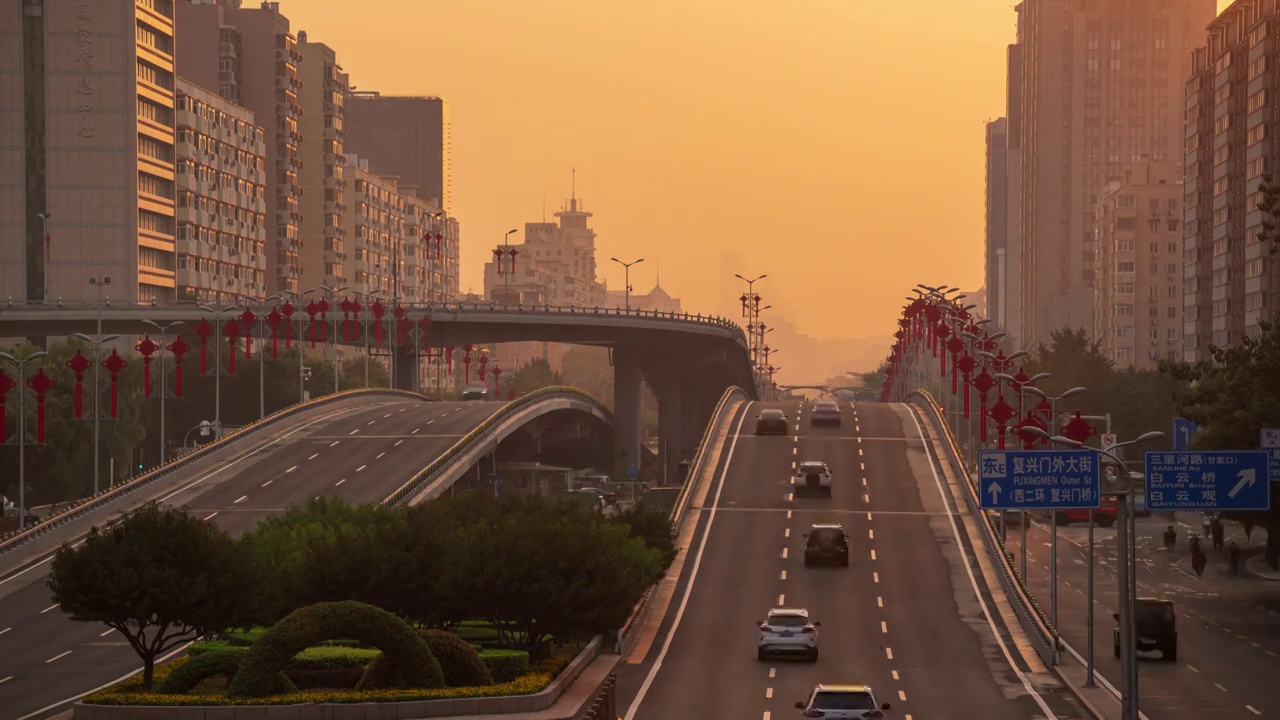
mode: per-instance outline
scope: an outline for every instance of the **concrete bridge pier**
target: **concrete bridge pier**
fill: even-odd
[[[416,384],[417,376],[415,364],[419,361],[413,347],[397,347],[394,351],[394,372],[391,382],[393,388],[401,390],[418,392],[422,389]]]
[[[641,385],[642,381],[642,355],[638,348],[619,345],[613,350],[614,380],[615,458],[613,476],[619,479],[626,479],[629,464],[635,462],[639,468],[641,453],[642,427]]]
[[[650,375],[650,382],[657,398],[659,417],[658,438],[659,478],[665,477],[668,483],[676,483],[680,477],[678,465],[684,454],[684,431],[685,414],[683,407],[686,401],[685,393],[686,389],[679,373],[676,369],[667,367]]]

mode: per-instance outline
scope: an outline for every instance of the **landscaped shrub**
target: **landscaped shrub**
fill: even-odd
[[[442,667],[446,687],[474,687],[492,685],[494,678],[478,653],[468,643],[452,633],[433,629],[423,629],[421,635]],[[357,686],[357,690],[368,690],[403,685],[403,679],[385,655],[379,655],[368,667]]]
[[[363,669],[381,654],[378,650],[371,648],[319,645],[305,649],[290,659],[286,667],[286,671],[318,671]],[[223,653],[231,653],[241,657],[248,652],[249,646],[231,645],[224,641],[206,641],[192,644],[188,649],[188,654],[194,657],[216,652]]]
[[[156,692],[171,695],[188,693],[203,681],[211,678],[222,677],[229,679],[235,675],[245,652],[237,648],[233,650],[217,650],[192,656],[190,660],[177,667],[158,684]],[[297,692],[297,687],[282,673],[276,672],[271,694]]]
[[[352,601],[317,604],[296,610],[280,621],[250,647],[228,689],[228,695],[235,697],[262,697],[272,694],[272,678],[286,667],[294,656],[303,650],[325,640],[337,637],[351,638],[381,650],[401,672],[409,688],[438,688],[444,686],[443,671],[425,641],[409,626],[393,614],[372,606]]]
[[[494,681],[499,683],[511,681],[528,673],[530,666],[529,652],[517,650],[487,649],[479,653],[480,658],[486,665]]]
[[[290,669],[285,671],[286,676],[290,679],[299,690],[331,689],[336,690],[354,690],[365,673],[365,668],[342,668],[326,670],[304,670]]]

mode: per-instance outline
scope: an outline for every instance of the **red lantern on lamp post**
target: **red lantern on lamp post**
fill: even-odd
[[[7,442],[6,420],[5,407],[6,397],[9,391],[19,384],[7,375],[3,370],[0,370],[0,444]]]
[[[252,334],[252,328],[257,319],[256,315],[251,309],[247,309],[239,316],[243,326],[243,333],[245,340],[245,361],[251,360]]]
[[[278,359],[278,343],[279,327],[281,322],[285,321],[285,316],[278,308],[274,308],[267,314],[266,319],[271,328],[272,348],[272,360]],[[286,333],[288,330],[288,325],[286,322]]]
[[[465,368],[464,375],[466,384],[470,384],[470,367],[472,363],[471,353],[474,347],[470,344],[463,346],[464,354],[463,362]]]
[[[172,354],[174,358],[175,370],[175,397],[182,398],[182,358],[192,347],[183,340],[180,335],[175,337],[175,340],[168,345],[168,349]]]
[[[332,309],[332,305],[323,297],[316,303],[320,318],[321,342],[327,342],[327,334],[328,328],[327,313]],[[337,335],[336,321],[335,323],[335,339]]]
[[[1005,401],[1002,394],[993,406],[988,410],[988,414],[996,424],[998,429],[998,449],[1004,450],[1006,429],[1010,420],[1017,416],[1017,411]]]
[[[485,385],[487,385],[487,372],[489,360],[488,356],[482,354],[479,359],[479,368],[478,373],[480,382]]]
[[[494,379],[495,399],[500,392],[500,378],[503,371],[498,365],[496,359],[491,371]]]
[[[404,336],[406,331],[412,327],[412,322],[406,317],[407,313],[402,305],[398,304],[392,312],[395,319],[396,335],[396,344],[400,346],[404,346]]]
[[[447,346],[445,349],[445,358],[448,372],[453,373],[453,362],[455,350],[455,346]]]
[[[207,348],[208,340],[214,329],[211,323],[206,319],[202,319],[195,327],[195,331],[200,340],[200,371],[201,375],[207,374]]]
[[[152,357],[160,347],[150,339],[149,335],[144,335],[144,339],[135,346],[135,348],[143,358],[144,370],[144,397],[151,397],[151,367]]]
[[[127,365],[126,361],[118,356],[117,352],[113,350],[108,358],[102,362],[102,367],[108,371],[110,379],[110,414],[112,418],[118,418],[118,384],[119,374]]]
[[[45,440],[45,401],[47,392],[55,385],[42,367],[25,383],[36,393],[37,409],[37,443],[43,444]]]
[[[65,365],[71,369],[75,376],[74,387],[75,415],[78,420],[83,417],[83,375],[92,366],[92,362],[81,353],[78,349],[76,353]],[[0,372],[0,415],[3,415],[3,394],[8,390],[3,386],[6,379]],[[3,442],[4,431],[3,418],[0,416],[0,442]]]
[[[382,319],[386,313],[386,307],[382,304],[381,299],[375,299],[368,309],[374,317],[374,342],[377,344],[382,344]]]
[[[285,331],[286,349],[291,349],[291,317],[295,314],[296,310],[295,306],[291,303],[287,301],[280,306],[279,311],[283,318]]]

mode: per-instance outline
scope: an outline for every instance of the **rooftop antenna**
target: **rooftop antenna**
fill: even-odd
[[[542,222],[545,223],[546,221],[546,211],[545,194],[545,190],[542,197]]]
[[[660,258],[656,260],[657,265],[656,270],[655,287],[660,287],[661,282],[660,281]]]
[[[576,168],[571,169],[571,200],[576,200]]]

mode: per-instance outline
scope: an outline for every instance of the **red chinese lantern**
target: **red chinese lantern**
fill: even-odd
[[[429,330],[430,330],[431,322],[430,318],[423,316],[418,323],[421,330],[422,336],[422,341],[424,345],[428,344]]]
[[[1024,414],[1024,418],[1016,430],[1017,435],[1023,444],[1023,449],[1028,450],[1034,449],[1037,441],[1038,440],[1047,445],[1047,441],[1035,434],[1030,433],[1028,428],[1036,428],[1042,431],[1048,430],[1046,425],[1037,412],[1031,411]]]
[[[495,262],[496,274],[500,275],[504,274],[502,259],[504,252],[500,247],[493,250],[493,254],[495,258]]]
[[[1080,411],[1076,411],[1075,416],[1063,426],[1062,431],[1062,435],[1077,442],[1084,443],[1098,431],[1093,425],[1083,418]]]
[[[237,340],[240,333],[240,329],[233,318],[227,322],[223,329],[229,343],[229,366],[228,371],[230,375],[234,376],[235,372],[235,358],[238,345]]]
[[[283,317],[284,321],[286,345],[286,349],[291,349],[291,319],[297,309],[290,302],[285,302],[280,308],[280,312]]]
[[[344,298],[339,307],[343,314],[343,319],[344,339],[350,342],[352,331],[352,323],[351,316],[358,311],[358,304],[353,302],[348,298]]]
[[[45,443],[45,396],[54,384],[42,367],[26,384],[36,393],[37,407],[37,442],[41,444]],[[115,416],[114,411],[114,385],[113,388],[113,417]]]
[[[160,347],[150,340],[149,335],[144,335],[144,340],[137,344],[134,348],[143,356],[144,370],[144,397],[151,397],[151,392],[150,385],[152,356]]]
[[[442,250],[444,245],[443,242],[443,236],[441,233],[437,232],[435,236],[437,252],[437,259],[440,259]]]
[[[512,273],[515,273],[516,267],[516,258],[520,252],[516,249],[511,247],[508,251],[510,259],[509,271]]]
[[[494,383],[495,395],[500,389],[500,378],[503,371],[502,370],[495,361],[491,371],[494,379]]]
[[[310,340],[311,347],[314,348],[316,343],[316,316],[320,311],[320,307],[315,301],[311,301],[304,308],[304,312],[309,316]]]
[[[970,376],[977,366],[977,362],[968,354],[963,354],[956,363],[956,368],[963,377],[963,412],[966,419],[970,417]]]
[[[74,396],[75,400],[75,411],[77,419],[82,418],[83,414],[83,375],[92,366],[92,362],[81,353],[78,349],[76,353],[65,365],[72,370],[75,376]],[[0,373],[0,414],[3,414],[3,393],[7,391],[4,385],[6,379]],[[0,442],[3,442],[3,419],[0,419]]]
[[[213,333],[214,329],[212,325],[205,319],[201,319],[194,329],[200,340],[200,371],[202,376],[207,373],[207,369],[206,350],[209,336]]]
[[[472,363],[472,358],[470,353],[473,349],[473,345],[463,345],[464,355],[463,361],[465,368],[465,381],[468,385],[470,382],[470,367]]]
[[[988,415],[996,422],[998,429],[998,448],[1002,450],[1005,449],[1005,434],[1008,423],[1017,415],[1017,411],[1007,403],[1001,395],[995,404],[988,411]]]
[[[374,342],[377,344],[382,344],[382,319],[386,313],[386,309],[379,298],[375,300],[369,309],[375,319],[374,328]]]
[[[995,387],[996,383],[993,377],[983,367],[983,371],[972,380],[971,384],[977,389],[980,394],[980,399],[979,416],[982,420],[980,423],[980,441],[985,444],[987,440],[987,426],[986,419],[988,415],[987,401],[988,393]]]
[[[965,341],[959,337],[954,335],[947,341],[946,348],[951,357],[952,373],[951,381],[953,395],[957,393],[958,389],[957,382],[957,372],[960,353],[965,349]]]
[[[7,442],[7,434],[5,422],[5,404],[7,395],[10,390],[17,386],[17,382],[11,378],[2,370],[0,370],[0,444]]]
[[[102,362],[102,366],[107,370],[110,376],[110,413],[112,418],[118,418],[118,382],[119,374],[127,365],[126,361],[118,356],[117,352],[113,350],[110,356]]]
[[[252,335],[252,331],[254,323],[258,318],[250,309],[246,309],[239,317],[244,325],[243,332],[245,339],[245,361],[251,360]]]
[[[479,359],[479,378],[482,383],[486,383],[487,369],[489,361],[488,356],[482,355]]]
[[[407,319],[405,310],[402,305],[397,304],[396,308],[392,312],[395,319],[396,335],[396,345],[404,345],[404,334],[408,328],[412,326],[412,322]]]
[[[168,349],[174,356],[175,364],[175,397],[182,398],[182,358],[191,348],[182,338],[179,334],[172,343],[169,344]]]
[[[266,316],[266,320],[271,327],[272,347],[272,359],[278,359],[278,332],[280,323],[286,320],[285,316],[279,309],[273,308],[270,313]],[[286,322],[286,333],[288,329],[288,325]]]

